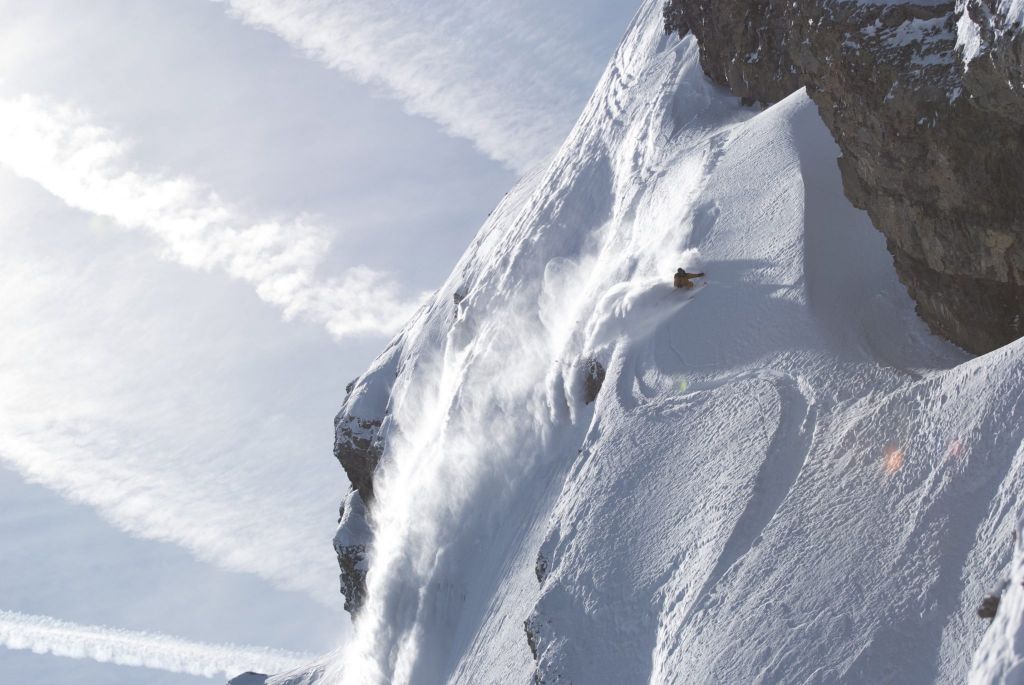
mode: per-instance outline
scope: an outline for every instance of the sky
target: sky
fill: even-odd
[[[348,382],[360,373],[430,291],[441,283],[491,209],[522,173],[544,163],[570,129],[638,4],[627,0],[512,1],[211,0],[0,0],[0,412],[0,681],[46,683],[211,682],[199,676],[248,645],[301,654],[329,651],[348,636],[330,541],[347,481],[331,455],[332,423]],[[59,626],[26,639],[26,626]]]

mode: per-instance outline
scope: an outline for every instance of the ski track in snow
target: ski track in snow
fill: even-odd
[[[713,591],[716,585],[735,564],[739,563],[771,521],[787,496],[801,471],[813,437],[816,419],[816,408],[800,387],[799,380],[783,375],[775,375],[762,372],[752,372],[717,381],[718,388],[725,384],[736,385],[748,379],[768,384],[781,400],[782,416],[773,435],[766,441],[770,443],[769,453],[756,476],[756,486],[725,545],[724,549],[703,587],[695,595],[690,613],[700,610]]]

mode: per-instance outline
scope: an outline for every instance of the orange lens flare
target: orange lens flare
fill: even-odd
[[[904,463],[904,454],[902,450],[894,446],[890,446],[885,449],[883,463],[883,470],[886,475],[892,475],[901,469]]]
[[[950,442],[946,455],[947,459],[952,458],[958,460],[963,457],[965,451],[963,442],[959,439],[955,439]]]

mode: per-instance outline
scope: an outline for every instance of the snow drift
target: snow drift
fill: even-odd
[[[974,607],[1009,560],[1023,477],[1024,348],[1019,342],[975,359],[929,334],[896,276],[882,236],[843,198],[835,144],[803,91],[765,110],[747,108],[703,77],[694,41],[663,35],[659,0],[646,1],[572,134],[548,168],[524,180],[499,206],[443,287],[353,390],[342,413],[378,424],[382,458],[374,476],[366,595],[352,641],[309,673],[277,682],[384,683],[923,683],[964,681],[985,627]],[[707,270],[707,283],[693,292],[669,287],[678,266]],[[595,402],[586,372],[597,364],[605,371]]]

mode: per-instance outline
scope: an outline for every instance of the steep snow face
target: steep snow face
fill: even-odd
[[[1024,520],[1016,532],[1016,550],[998,612],[976,655],[970,677],[970,685],[1024,685],[1024,537]]]
[[[1010,556],[1009,537],[1022,489],[1024,367],[1020,342],[975,360],[928,334],[895,276],[883,239],[843,197],[833,141],[803,92],[759,112],[710,84],[699,69],[695,42],[663,35],[659,0],[644,5],[571,136],[549,167],[522,182],[496,210],[451,277],[374,369],[354,386],[386,417],[374,482],[366,597],[352,642],[305,674],[280,678],[275,682],[386,683],[814,683],[962,682],[984,627],[972,610]],[[676,267],[708,272],[694,291],[670,287]],[[606,372],[595,402],[592,398],[597,367]]]

